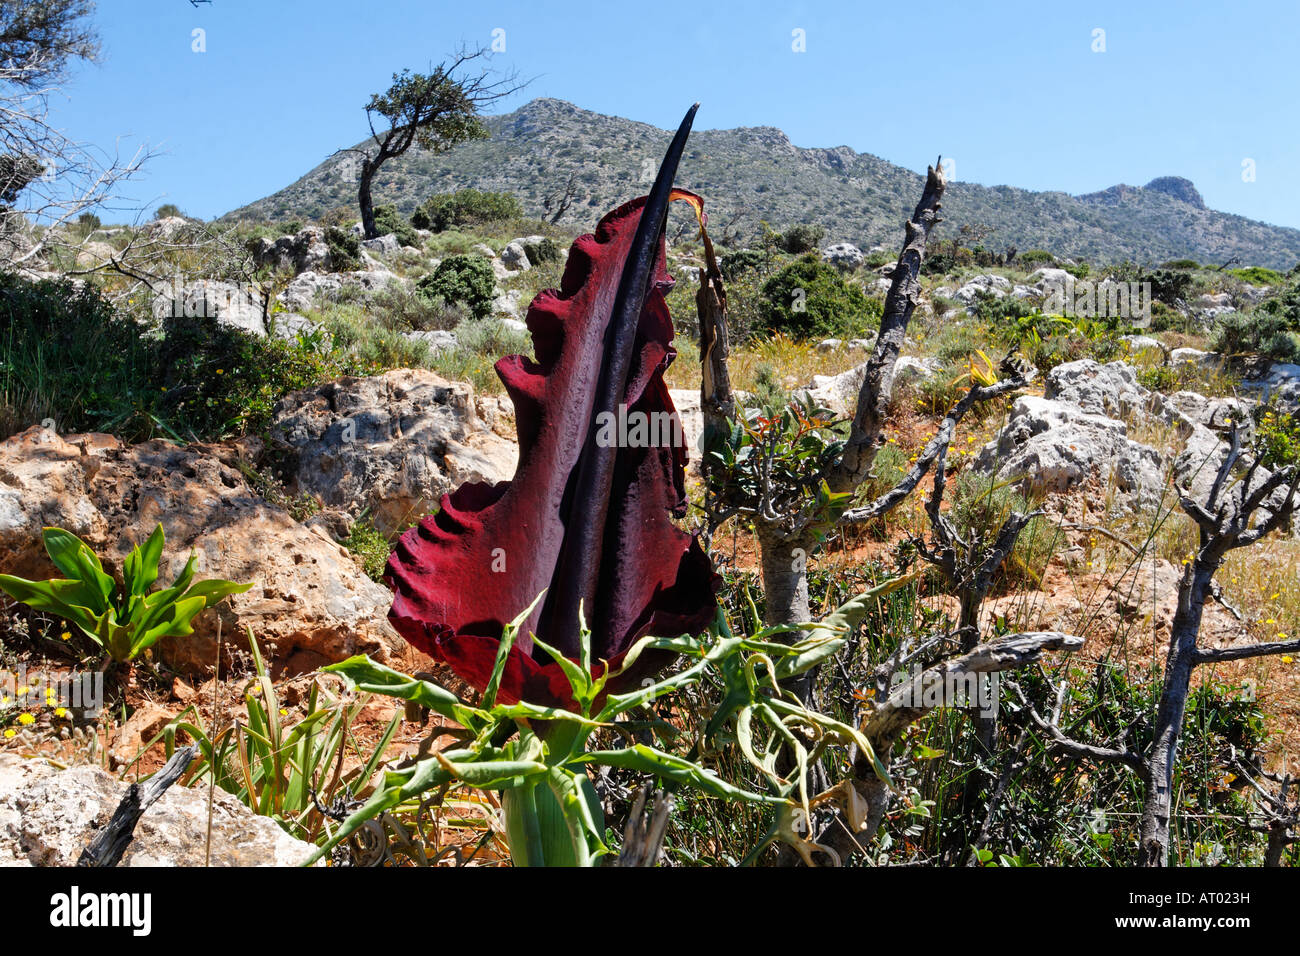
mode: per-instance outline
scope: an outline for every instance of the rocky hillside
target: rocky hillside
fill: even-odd
[[[1129,260],[1148,263],[1183,257],[1218,263],[1236,255],[1242,263],[1288,269],[1300,260],[1300,230],[1277,227],[1205,208],[1192,182],[1164,175],[1141,188],[1121,185],[1083,196],[955,182],[945,198],[946,222],[941,235],[952,238],[963,224],[981,224],[992,229],[984,243],[990,247],[1045,248],[1057,254],[1102,262]],[[414,152],[384,167],[376,196],[408,212],[431,194],[466,187],[516,192],[529,215],[545,216],[572,180],[574,199],[560,221],[589,227],[598,215],[637,192],[656,169],[670,134],[649,125],[587,111],[556,99],[538,99],[509,114],[487,119],[491,137],[439,155]],[[774,127],[695,131],[677,181],[707,197],[714,229],[750,238],[761,219],[780,229],[802,222],[823,225],[829,241],[848,240],[866,249],[880,242],[892,246],[922,184],[912,171],[848,147],[800,148]],[[331,157],[283,190],[228,214],[227,219],[285,220],[317,217],[337,207],[355,206],[356,154],[340,154]],[[935,153],[943,148],[942,135],[935,134]]]

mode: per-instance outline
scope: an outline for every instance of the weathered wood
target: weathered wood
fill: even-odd
[[[133,839],[136,825],[144,812],[181,778],[200,750],[196,743],[175,752],[166,765],[143,784],[132,783],[109,822],[83,851],[77,863],[79,867],[116,867]]]
[[[861,729],[877,755],[887,759],[900,735],[914,722],[930,711],[946,705],[927,701],[924,688],[938,684],[958,683],[968,675],[999,672],[1024,666],[1038,660],[1044,652],[1051,650],[1073,651],[1083,647],[1083,638],[1058,632],[1045,631],[1017,633],[976,647],[967,653],[929,668],[911,680],[885,692],[872,705],[862,721]],[[849,781],[854,797],[864,808],[850,814],[843,805],[835,820],[816,840],[843,860],[864,849],[858,835],[870,840],[880,825],[888,808],[891,790],[880,778],[867,755],[858,753],[854,759],[854,779]]]
[[[906,223],[905,242],[892,275],[874,351],[868,362],[857,402],[849,439],[837,466],[828,480],[832,489],[838,492],[853,491],[867,478],[879,447],[888,409],[896,366],[921,289],[919,273],[930,232],[941,220],[939,213],[946,182],[942,168],[938,162],[928,170],[923,193],[910,221]]]
[[[658,864],[669,818],[673,805],[673,797],[661,791],[654,791],[653,807],[647,812],[647,800],[652,788],[648,785],[640,788],[625,827],[623,847],[616,864],[620,867],[653,867]]]

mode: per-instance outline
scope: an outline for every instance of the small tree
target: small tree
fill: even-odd
[[[361,154],[358,190],[358,201],[365,238],[378,237],[372,194],[374,177],[385,162],[405,154],[413,145],[431,152],[444,152],[464,141],[486,138],[487,132],[478,117],[483,106],[513,93],[522,87],[513,73],[497,80],[486,70],[470,75],[459,75],[468,64],[486,55],[488,51],[481,49],[471,52],[462,51],[427,75],[405,70],[393,76],[393,83],[385,93],[372,95],[365,109],[374,147],[346,150]]]

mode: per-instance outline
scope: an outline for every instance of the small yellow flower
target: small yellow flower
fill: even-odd
[[[281,708],[279,712],[280,716],[285,717],[283,716],[288,716],[288,712],[287,709]]]
[[[31,688],[26,685],[17,688],[16,693],[21,696],[24,696],[30,693]]]
[[[63,631],[60,635],[61,640],[65,641],[69,641],[71,637],[70,631]]]
[[[1283,663],[1290,664],[1294,661],[1293,657],[1289,655],[1284,655],[1280,658]]]
[[[216,370],[216,374],[220,375],[224,374],[224,370],[219,368],[217,369]]]
[[[16,736],[16,732],[11,729],[6,729],[3,735],[5,739],[11,739]]]
[[[61,706],[53,711],[54,716],[61,719],[66,717],[68,713],[66,709]]]
[[[23,726],[29,726],[35,723],[36,717],[30,713],[24,712],[18,716],[18,723]]]

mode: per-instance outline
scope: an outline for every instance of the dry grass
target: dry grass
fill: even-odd
[[[832,375],[849,370],[867,359],[867,353],[843,348],[831,351],[819,351],[813,343],[796,342],[780,334],[737,348],[731,353],[729,367],[733,389],[753,392],[759,380],[759,370],[765,366],[777,373],[782,387],[790,389],[810,384],[814,374]],[[671,388],[698,388],[700,379],[698,349],[694,342],[679,337],[675,344],[679,352],[678,360],[669,369],[666,377]]]

